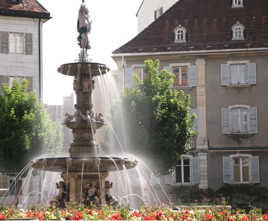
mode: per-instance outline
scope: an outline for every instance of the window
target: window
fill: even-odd
[[[175,42],[180,43],[186,42],[186,29],[180,25],[174,30],[175,36]]]
[[[255,107],[250,107],[246,105],[235,105],[226,108],[222,108],[221,110],[222,126],[222,133],[225,134],[257,134],[258,132],[258,123],[257,108]]]
[[[24,52],[25,44],[24,46],[25,41],[24,34],[22,33],[9,33],[9,53],[15,53],[20,54],[24,53]]]
[[[256,183],[260,183],[260,171],[259,156],[254,156],[247,154],[233,154],[235,155],[225,156],[223,158],[223,181],[224,183],[233,184],[245,184],[249,183],[253,184]]]
[[[136,73],[140,80],[143,81],[146,75],[144,71],[144,66],[137,66],[135,67],[134,68],[134,73]]]
[[[231,129],[232,133],[240,133],[247,132],[249,127],[248,126],[249,121],[248,118],[249,113],[249,109],[244,107],[234,107],[236,108],[231,108],[231,123],[232,127]]]
[[[232,26],[232,34],[233,32],[232,40],[244,40],[244,32],[245,28],[244,25],[240,24],[240,22],[238,22]]]
[[[256,85],[256,80],[257,68],[256,63],[251,63],[247,61],[231,61],[226,64],[222,64],[221,67],[221,85],[223,86],[242,87],[252,85]]]
[[[248,183],[249,181],[249,158],[247,157],[233,157],[233,171],[234,181],[237,183]]]
[[[243,8],[244,7],[243,2],[243,0],[233,0],[232,7],[235,8]]]
[[[191,165],[192,167],[190,158],[187,158],[185,157],[178,161],[178,162],[176,166],[176,183],[185,184],[190,184],[190,177]]]
[[[163,13],[163,7],[162,7],[158,8],[158,9],[154,11],[154,19],[157,20]]]
[[[188,76],[187,78],[188,72],[188,66],[174,66],[172,67],[173,71],[174,75],[175,74],[174,84],[175,88],[177,86],[188,86]]]
[[[19,83],[21,83],[23,79],[23,77],[9,77],[8,80],[9,89],[10,87],[11,89],[15,80]]]

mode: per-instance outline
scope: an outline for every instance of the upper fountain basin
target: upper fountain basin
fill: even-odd
[[[106,65],[98,63],[90,62],[78,62],[74,63],[69,63],[61,65],[58,69],[58,73],[59,72],[65,75],[74,76],[78,74],[86,75],[90,75],[91,77],[98,76],[104,74],[105,74],[111,70],[106,66]]]

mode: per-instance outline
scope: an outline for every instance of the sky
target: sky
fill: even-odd
[[[72,77],[63,75],[57,72],[57,68],[62,64],[72,62],[78,59],[80,49],[77,43],[77,38],[78,34],[76,28],[79,8],[81,4],[82,0],[38,0],[51,14],[52,18],[43,25],[43,71],[44,75],[43,80],[43,91],[44,93],[43,100],[45,104],[62,104],[62,97],[70,95],[73,92],[72,87]],[[116,65],[111,58],[112,52],[133,38],[137,33],[137,22],[136,13],[142,1],[143,0],[84,0],[89,10],[90,17],[92,21],[92,29],[89,36],[91,47],[89,54],[90,58],[97,62],[104,63],[111,69],[116,69]]]

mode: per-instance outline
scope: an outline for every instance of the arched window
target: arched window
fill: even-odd
[[[174,30],[175,38],[175,42],[179,43],[182,42],[186,42],[186,29],[180,25]]]
[[[243,2],[243,0],[233,0],[233,2],[232,7],[235,8],[243,8],[244,7]]]
[[[243,25],[239,22],[238,22],[232,26],[232,31],[233,33],[232,40],[244,40],[244,32],[245,28],[244,25]]]

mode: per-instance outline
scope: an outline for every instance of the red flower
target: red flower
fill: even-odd
[[[145,215],[144,220],[155,220],[155,218],[151,216],[146,216]]]
[[[268,214],[264,214],[263,217],[264,220],[268,220]]]
[[[242,221],[249,221],[248,217],[247,216],[243,216],[242,219]]]
[[[205,220],[210,221],[208,220],[212,220],[213,216],[212,215],[208,213],[209,214],[205,214]]]
[[[0,215],[0,220],[6,220],[6,216],[5,216],[1,214]]]
[[[116,213],[112,215],[110,219],[111,220],[123,220],[123,219],[120,214],[121,213]]]
[[[142,216],[139,212],[135,210],[131,215],[131,217],[141,217]]]
[[[163,213],[164,212],[160,211],[156,213],[156,220],[161,220],[161,219],[163,215]]]

